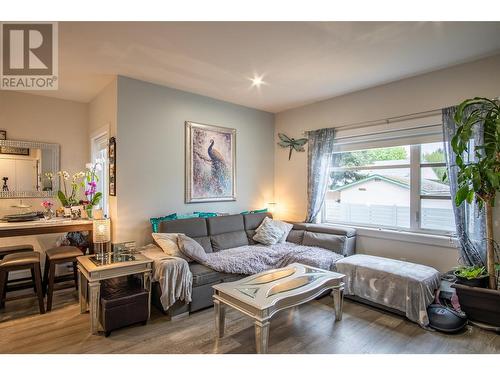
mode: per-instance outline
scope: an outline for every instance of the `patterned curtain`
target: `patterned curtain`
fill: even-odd
[[[328,183],[328,170],[333,151],[335,131],[332,127],[308,132],[308,180],[307,191],[308,199],[307,216],[304,222],[312,223],[316,221],[323,205]]]
[[[456,106],[442,109],[443,128],[448,176],[456,225],[456,232],[462,263],[469,265],[485,265],[486,257],[485,224],[485,215],[484,210],[480,211],[476,203],[470,204],[464,202],[459,208],[455,205],[453,200],[458,189],[458,185],[457,176],[458,168],[455,163],[456,155],[451,146],[451,140],[456,133],[457,126],[454,120],[454,116],[456,111]],[[483,143],[483,129],[481,125],[475,127],[475,131],[473,139],[475,145]],[[470,159],[475,155],[469,155],[469,162],[474,161]],[[467,160],[467,155],[464,155],[464,161]]]

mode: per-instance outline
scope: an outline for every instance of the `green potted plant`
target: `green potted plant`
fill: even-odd
[[[458,168],[458,188],[455,198],[455,203],[458,207],[465,201],[471,203],[476,199],[480,209],[484,209],[486,217],[487,269],[489,276],[489,285],[490,289],[496,289],[494,233],[493,232],[493,210],[496,194],[500,189],[500,101],[483,98],[473,98],[465,101],[459,105],[454,119],[458,127],[456,134],[451,141],[451,145],[456,155],[456,164]],[[484,123],[483,143],[471,146],[470,142],[474,129],[480,123]],[[475,162],[466,162],[462,156],[468,154],[475,155]]]
[[[70,189],[68,189],[68,182],[70,179],[70,174],[66,171],[60,171],[56,173],[60,178],[62,182],[60,185],[62,189],[58,191],[57,195],[62,205],[65,209],[65,216],[70,216],[71,212],[70,207],[79,205],[78,193],[80,188],[84,187],[84,183],[81,181],[86,174],[83,172],[78,172],[72,175],[69,184]]]
[[[458,126],[457,131],[451,142],[451,146],[456,155],[458,189],[455,198],[455,203],[458,207],[465,201],[471,203],[475,200],[478,204],[480,209],[484,209],[486,225],[486,267],[489,289],[459,284],[455,284],[461,307],[470,319],[496,326],[500,326],[500,291],[497,290],[495,256],[495,245],[493,227],[493,209],[497,192],[500,190],[500,102],[498,98],[493,100],[477,97],[463,101],[457,109],[454,119]],[[472,267],[466,268],[459,271],[457,276],[471,276],[480,277],[484,272],[479,264]],[[475,127],[483,123],[483,141],[472,145],[470,141],[474,133]],[[463,158],[472,154],[475,158]],[[470,163],[465,160],[475,160]]]
[[[84,193],[86,198],[85,204],[85,208],[87,212],[88,217],[91,218],[93,217],[93,208],[99,205],[100,201],[102,197],[102,192],[97,192],[97,183],[99,179],[97,172],[102,170],[102,166],[105,161],[101,159],[97,159],[96,163],[88,163],[86,166],[85,178],[84,179],[86,183],[85,189],[86,189]]]
[[[479,287],[484,288],[488,286],[488,282],[489,276],[484,266],[479,266],[466,266],[458,267],[454,272],[458,283],[469,286],[474,287]]]

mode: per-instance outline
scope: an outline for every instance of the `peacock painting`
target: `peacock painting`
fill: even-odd
[[[190,122],[186,122],[186,203],[216,201],[235,200],[235,186],[234,182],[235,174],[235,130]]]

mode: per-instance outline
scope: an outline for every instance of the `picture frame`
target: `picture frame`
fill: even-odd
[[[185,121],[185,203],[236,201],[236,129],[206,124],[190,121]]]
[[[108,148],[109,170],[109,196],[116,196],[116,138],[112,136],[109,140]]]
[[[21,147],[5,146],[1,146],[0,149],[0,154],[13,155],[25,156],[29,156],[30,154],[30,149],[28,148]]]
[[[7,138],[7,131],[5,130],[0,130],[0,140],[6,140]]]

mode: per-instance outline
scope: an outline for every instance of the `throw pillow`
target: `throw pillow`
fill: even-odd
[[[264,213],[268,212],[268,209],[266,208],[264,209],[260,209],[248,211],[249,210],[241,212],[240,214],[245,215],[253,213]]]
[[[182,258],[189,261],[190,259],[184,256],[180,250],[178,246],[178,233],[153,233],[152,235],[155,242],[166,254],[170,256]]]
[[[150,222],[152,226],[152,231],[153,233],[157,233],[159,229],[159,225],[162,221],[175,220],[177,219],[177,214],[175,213],[171,214],[166,216],[154,218],[150,218]]]
[[[183,234],[178,234],[178,246],[183,255],[193,260],[203,264],[207,260],[207,255],[205,251],[201,245],[195,240]]]
[[[278,242],[278,243],[282,243],[286,242],[286,240],[289,234],[293,227],[293,224],[292,224],[277,220],[273,220],[274,224],[279,227],[283,229],[284,233],[283,235]]]
[[[281,227],[275,224],[273,220],[268,217],[266,217],[261,224],[257,229],[253,239],[258,242],[265,245],[273,245],[277,243],[283,237],[284,233],[284,229]]]
[[[177,215],[177,218],[175,219],[185,219],[198,218],[199,216],[198,214],[194,213],[192,214],[187,214]]]
[[[198,217],[203,218],[214,217],[218,216],[218,214],[214,212],[195,212],[193,213],[198,215]]]

